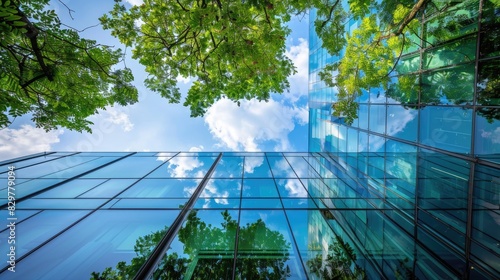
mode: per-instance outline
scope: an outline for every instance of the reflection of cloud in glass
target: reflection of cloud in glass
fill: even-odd
[[[228,205],[229,203],[227,199],[229,196],[229,192],[226,190],[219,190],[219,188],[215,185],[215,181],[214,180],[210,180],[206,185],[203,191],[203,196],[209,197],[213,197],[215,203],[224,205]],[[203,208],[209,208],[209,203],[210,205],[211,199],[210,198],[206,198],[204,203]]]
[[[495,130],[491,131],[485,131],[483,128],[481,131],[481,137],[488,139],[491,139],[492,143],[499,144],[500,142],[500,127],[497,127]]]
[[[157,156],[157,160],[160,161],[164,162],[170,160],[168,159],[172,158],[172,154],[170,153],[158,153]]]
[[[287,179],[285,180],[279,180],[279,183],[283,185],[288,192],[288,196],[291,197],[307,197],[307,192],[300,181],[297,179]]]
[[[246,157],[245,160],[244,168],[244,172],[249,173],[253,173],[255,168],[258,167],[259,167],[263,164],[264,160],[264,157]]]
[[[391,136],[395,136],[406,128],[407,124],[413,120],[417,116],[417,112],[414,110],[408,110],[401,106],[394,106],[387,117],[386,133]],[[375,138],[370,138],[369,147],[370,145],[370,151],[378,151],[386,143],[386,139],[382,137],[377,137]],[[358,145],[359,152],[366,151],[366,146]],[[385,126],[385,123],[380,123],[376,124],[382,127]],[[370,128],[370,130],[379,130],[376,128]],[[378,131],[384,131],[383,130]]]
[[[272,169],[275,177],[289,177],[296,178],[295,174],[288,163],[283,157],[282,159],[278,160],[271,161],[272,165]]]
[[[188,171],[192,171],[195,169],[204,165],[204,163],[200,161],[195,157],[181,157],[177,156],[169,161],[168,166],[170,174],[175,177],[179,178],[183,178],[191,175],[195,175],[191,177],[203,177],[203,171],[198,171],[196,175],[191,173]]]
[[[387,170],[390,174],[399,179],[405,180],[409,182],[413,181],[412,180],[415,176],[415,167],[414,169],[416,159],[414,158],[404,159],[406,158],[396,158],[398,159],[394,159],[393,163],[389,166],[387,166]]]
[[[403,130],[409,122],[413,120],[417,115],[417,112],[414,110],[408,110],[403,107],[395,107],[398,109],[391,111],[391,113],[387,119],[387,134],[391,136],[395,135]]]

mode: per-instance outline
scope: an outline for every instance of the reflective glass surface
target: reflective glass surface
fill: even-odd
[[[187,155],[178,160],[175,154],[162,161],[153,153],[132,157],[149,164],[149,176],[172,161],[171,171],[184,162],[198,167],[179,169],[167,176],[133,178],[113,173],[107,178],[34,179],[20,182],[15,216],[9,215],[6,196],[0,218],[16,218],[19,240],[16,254],[24,257],[15,264],[22,279],[49,279],[74,278],[89,279],[91,274],[104,280],[119,274],[132,279],[142,266],[151,267],[152,276],[161,279],[259,279],[263,278],[292,279],[319,279],[329,265],[341,265],[349,269],[337,273],[358,279],[364,275],[369,279],[397,279],[402,271],[425,280],[434,277],[456,278],[463,274],[469,279],[490,279],[499,273],[498,228],[498,199],[500,192],[498,170],[490,159],[476,162],[416,146],[410,141],[406,143],[346,127],[346,141],[355,139],[357,149],[349,148],[349,152],[322,153],[241,153],[227,154],[219,160],[201,153],[197,156]],[[122,158],[100,168],[117,171],[113,164],[123,167]],[[7,263],[0,274],[0,279],[10,279]],[[3,228],[0,235],[10,234],[10,228]],[[160,252],[147,259],[157,246]],[[60,257],[56,263],[48,255]],[[5,243],[0,245],[6,250],[11,249]]]
[[[16,263],[16,277],[23,279],[90,279],[92,272],[101,272],[108,267],[114,268],[119,261],[128,262],[135,258],[145,260],[149,255],[144,244],[149,242],[150,246],[155,246],[149,241],[142,242],[144,247],[135,247],[138,238],[169,226],[179,211],[175,210],[159,210],[155,211],[137,210],[102,210],[95,212],[53,239],[48,240],[47,244],[29,255],[22,261]],[[12,273],[8,271],[2,274],[0,278],[4,279],[10,277],[5,273]],[[58,218],[54,217],[54,223],[58,223]],[[68,227],[71,223],[61,223]],[[65,215],[69,215],[71,212],[64,211]],[[56,212],[61,216],[63,212]],[[46,256],[55,256],[50,259]],[[55,257],[59,261],[54,261]],[[30,231],[34,233],[39,231]]]
[[[468,109],[457,107],[438,107],[430,106],[421,109],[420,116],[420,142],[424,144],[432,147],[444,149],[455,152],[462,153],[470,153],[472,128],[472,113],[470,109]]]

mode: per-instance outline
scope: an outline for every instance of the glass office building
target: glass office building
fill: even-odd
[[[345,270],[356,266],[351,259],[356,257],[363,262],[359,248],[348,244],[350,238],[330,212],[334,206],[337,211],[349,211],[358,216],[370,216],[350,209],[370,206],[351,196],[343,180],[329,170],[334,163],[328,154],[312,153],[76,153],[52,152],[30,156],[0,163],[2,221],[13,226],[2,228],[0,250],[4,259],[0,279],[91,279],[116,279],[120,275],[144,279],[148,274],[158,279],[316,279],[321,271],[322,259],[331,256],[330,263],[343,264]],[[350,257],[345,260],[334,254],[334,250]],[[332,200],[341,197],[341,206]]]
[[[500,279],[500,93],[498,69],[500,65],[499,22],[499,5],[493,1],[464,0],[460,1],[431,1],[419,19],[419,36],[411,37],[412,45],[404,51],[391,75],[386,91],[383,87],[366,90],[356,99],[359,105],[358,118],[350,125],[346,125],[343,118],[333,116],[332,106],[337,100],[337,89],[328,87],[319,79],[319,72],[327,65],[339,61],[345,51],[338,56],[329,55],[315,32],[315,10],[310,17],[309,92],[310,120],[310,152],[328,152],[334,166],[342,166],[333,173],[347,179],[341,183],[349,198],[363,206],[354,205],[352,211],[336,210],[346,205],[343,200],[334,199],[333,215],[339,226],[335,234],[345,233],[349,236],[351,244],[359,249],[358,259],[366,260],[364,266],[372,279],[384,278],[455,279]],[[350,32],[359,26],[359,22],[351,19],[346,24],[346,30]]]

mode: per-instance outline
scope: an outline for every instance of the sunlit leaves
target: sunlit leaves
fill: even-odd
[[[0,128],[9,125],[9,117],[15,117],[30,113],[37,126],[49,130],[60,126],[79,131],[90,131],[91,122],[87,118],[107,106],[115,104],[125,105],[137,102],[137,90],[132,85],[133,76],[129,69],[116,69],[115,65],[122,59],[122,51],[101,45],[94,41],[81,38],[75,30],[63,29],[55,11],[46,9],[47,0],[13,2],[2,1],[0,15],[5,15],[6,11],[15,15],[6,16],[0,25],[0,70],[0,94],[4,102],[0,102]],[[24,22],[23,26],[15,22]]]
[[[283,3],[272,3],[265,1],[190,1],[186,0],[172,1],[157,0],[127,9],[124,5],[116,4],[113,11],[101,18],[102,25],[107,28],[125,44],[133,47],[133,57],[139,60],[145,66],[149,76],[144,83],[148,88],[159,93],[169,101],[174,103],[181,102],[181,96],[176,81],[179,76],[186,78],[191,77],[195,79],[183,104],[191,108],[191,116],[201,116],[217,100],[223,97],[236,101],[255,98],[268,101],[271,92],[282,93],[290,86],[287,79],[294,72],[294,68],[289,58],[285,57],[285,39],[290,31],[285,24],[289,19],[288,6]]]

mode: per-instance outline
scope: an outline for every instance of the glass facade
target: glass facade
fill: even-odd
[[[465,0],[461,1],[432,1],[419,20],[419,36],[411,38],[413,45],[401,55],[386,87],[373,88],[357,97],[359,117],[350,125],[346,125],[342,117],[333,117],[332,106],[337,100],[337,89],[327,87],[319,77],[319,72],[329,64],[338,62],[341,57],[329,55],[322,46],[322,42],[315,32],[316,12],[312,11],[310,16],[309,97],[309,147],[310,151],[329,154],[320,161],[338,180],[328,181],[329,190],[347,199],[333,199],[328,207],[335,221],[334,233],[359,249],[356,263],[365,269],[369,279],[500,279],[500,140],[500,111],[498,79],[500,56],[498,40],[500,6],[494,1]],[[346,30],[350,32],[359,26],[359,22],[351,20],[346,23]]]
[[[353,262],[362,256],[362,248],[344,232],[332,215],[332,206],[343,212],[350,207],[362,208],[371,206],[366,201],[355,198],[347,191],[348,185],[331,170],[333,162],[327,154],[314,153],[63,153],[51,152],[0,163],[1,196],[2,202],[1,219],[11,226],[2,228],[0,250],[8,262],[3,262],[0,279],[69,279],[116,279],[120,277],[143,279],[149,275],[156,279],[275,279],[318,279],[325,258],[330,257],[329,265],[356,267],[365,274],[369,271]],[[366,210],[356,212],[356,216],[367,218]],[[342,203],[336,206],[335,198],[341,198]]]

